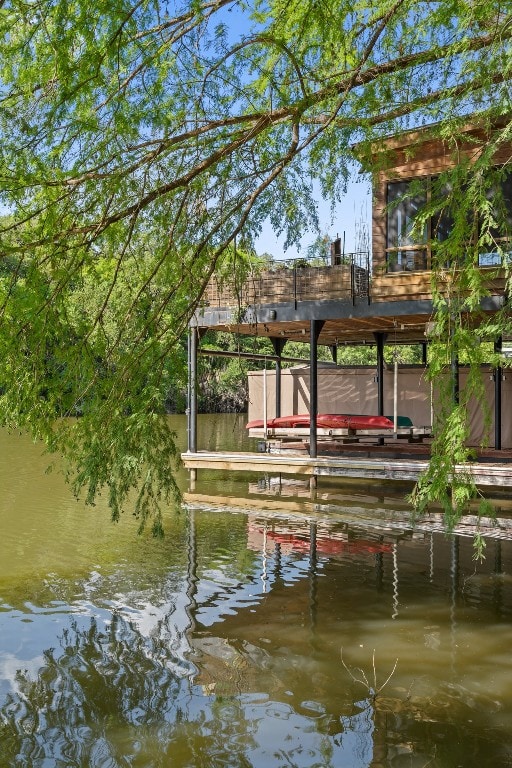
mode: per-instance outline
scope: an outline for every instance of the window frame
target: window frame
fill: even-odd
[[[390,186],[408,185],[425,182],[425,197],[424,204],[428,204],[430,200],[430,176],[393,180],[386,180],[386,234],[385,238],[386,272],[396,272],[429,271],[431,262],[430,255],[431,223],[429,219],[425,226],[424,238],[425,242],[397,244],[390,245],[390,218],[394,212],[400,211],[400,204],[390,207],[394,201],[390,199]],[[415,265],[418,254],[421,254],[424,266],[419,268]],[[413,268],[407,266],[412,260]],[[406,201],[405,192],[401,197]],[[397,253],[396,262],[392,257]],[[399,269],[392,269],[393,265]],[[400,199],[400,195],[395,200]]]

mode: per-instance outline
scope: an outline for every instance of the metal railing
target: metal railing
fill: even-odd
[[[269,261],[264,267],[254,271],[239,288],[227,283],[222,284],[214,277],[208,285],[203,298],[204,303],[209,306],[220,307],[260,305],[289,302],[335,300],[354,301],[359,298],[370,300],[371,290],[370,257],[368,252],[345,253],[338,263],[332,264],[319,259],[306,259],[302,258],[284,261]]]

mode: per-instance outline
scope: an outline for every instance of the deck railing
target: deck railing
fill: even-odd
[[[215,307],[248,306],[289,302],[334,300],[353,301],[357,298],[370,299],[371,286],[370,263],[370,256],[368,252],[344,253],[342,262],[334,265],[315,260],[300,259],[270,262],[262,269],[255,270],[239,287],[226,281],[222,283],[215,277],[210,281],[203,297],[203,302],[207,305]]]

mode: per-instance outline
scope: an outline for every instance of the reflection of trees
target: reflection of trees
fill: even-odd
[[[128,766],[127,757],[145,754],[147,737],[158,727],[162,754],[170,740],[175,723],[188,717],[187,709],[190,698],[190,685],[185,668],[180,677],[172,668],[177,663],[184,667],[184,661],[173,658],[163,641],[145,638],[131,625],[115,614],[110,625],[102,630],[94,618],[88,628],[79,628],[76,623],[62,633],[60,650],[49,649],[44,652],[44,663],[34,681],[20,669],[17,675],[17,692],[9,694],[0,711],[0,740],[3,765],[37,765],[38,761],[54,759],[54,766]]]
[[[210,697],[192,681],[192,666],[172,652],[168,637],[144,637],[133,624],[115,614],[110,624],[103,628],[95,618],[84,629],[75,622],[61,634],[59,648],[46,650],[37,677],[33,680],[26,671],[19,670],[16,677],[16,691],[9,694],[0,709],[0,768],[51,766],[57,768],[118,768],[137,765],[152,767],[178,765],[238,767],[252,764],[247,756],[254,744],[246,718],[245,706],[239,697]]]
[[[360,619],[353,594],[363,572],[368,587],[356,594],[365,599],[365,612],[377,621],[390,614],[389,599],[383,601],[369,570],[334,571],[324,580],[315,553],[315,525],[310,526],[310,559],[291,569],[279,546],[275,549],[272,588],[256,610],[243,585],[257,579],[257,568],[248,569],[253,578],[242,579],[236,558],[227,559],[226,552],[237,552],[242,538],[239,528],[230,534],[228,525],[206,535],[207,516],[191,512],[188,519],[187,563],[166,571],[161,563],[137,578],[128,579],[126,570],[89,583],[83,593],[93,605],[105,604],[122,578],[133,587],[128,596],[120,595],[119,602],[139,611],[144,631],[116,613],[109,624],[79,619],[61,633],[56,648],[46,649],[37,677],[19,670],[15,689],[0,706],[0,768],[182,768],[240,768],[264,765],[296,767],[348,765],[354,768],[414,765],[482,767],[512,765],[509,721],[497,711],[501,703],[462,687],[450,675],[440,687],[429,674],[401,692],[393,680],[382,695],[361,699],[361,690],[346,690],[333,664],[326,675],[327,654],[322,633],[327,609],[335,605],[340,616],[350,616],[351,631]],[[452,548],[450,630],[455,633],[458,561]],[[388,564],[382,557],[375,562],[380,588],[392,590],[385,577]],[[201,610],[210,610],[214,630],[201,623]],[[257,639],[262,625],[272,642],[263,648]],[[53,593],[44,595],[46,605],[67,586],[64,580]],[[402,579],[401,589],[407,597],[407,579]],[[379,613],[378,601],[386,602],[384,612]],[[497,554],[495,570],[502,567]]]
[[[261,764],[260,760],[276,759],[276,765],[304,766],[304,752],[322,757],[321,765],[332,766],[332,739],[325,729],[324,718],[296,713],[293,707],[239,691],[238,695],[210,696],[192,680],[191,666],[171,653],[169,640],[144,637],[134,625],[115,615],[109,625],[104,627],[94,618],[85,628],[73,622],[61,635],[59,647],[45,650],[42,664],[35,679],[21,669],[16,676],[16,691],[10,693],[0,708],[0,768],[107,768],[190,766],[197,768],[241,768]]]

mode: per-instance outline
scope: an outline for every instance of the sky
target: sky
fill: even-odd
[[[369,180],[360,176],[355,172],[353,177],[349,182],[346,195],[335,208],[334,217],[331,221],[331,213],[330,204],[322,200],[319,190],[316,196],[318,203],[319,218],[321,223],[321,234],[328,234],[333,240],[338,236],[342,238],[345,232],[345,252],[349,253],[358,250],[358,231],[365,226],[370,243],[371,231],[371,186]],[[300,250],[294,247],[284,250],[284,237],[277,238],[268,220],[256,244],[256,250],[258,254],[268,253],[277,259],[290,259],[306,255],[307,247],[315,240],[316,235],[313,231],[300,242]]]

